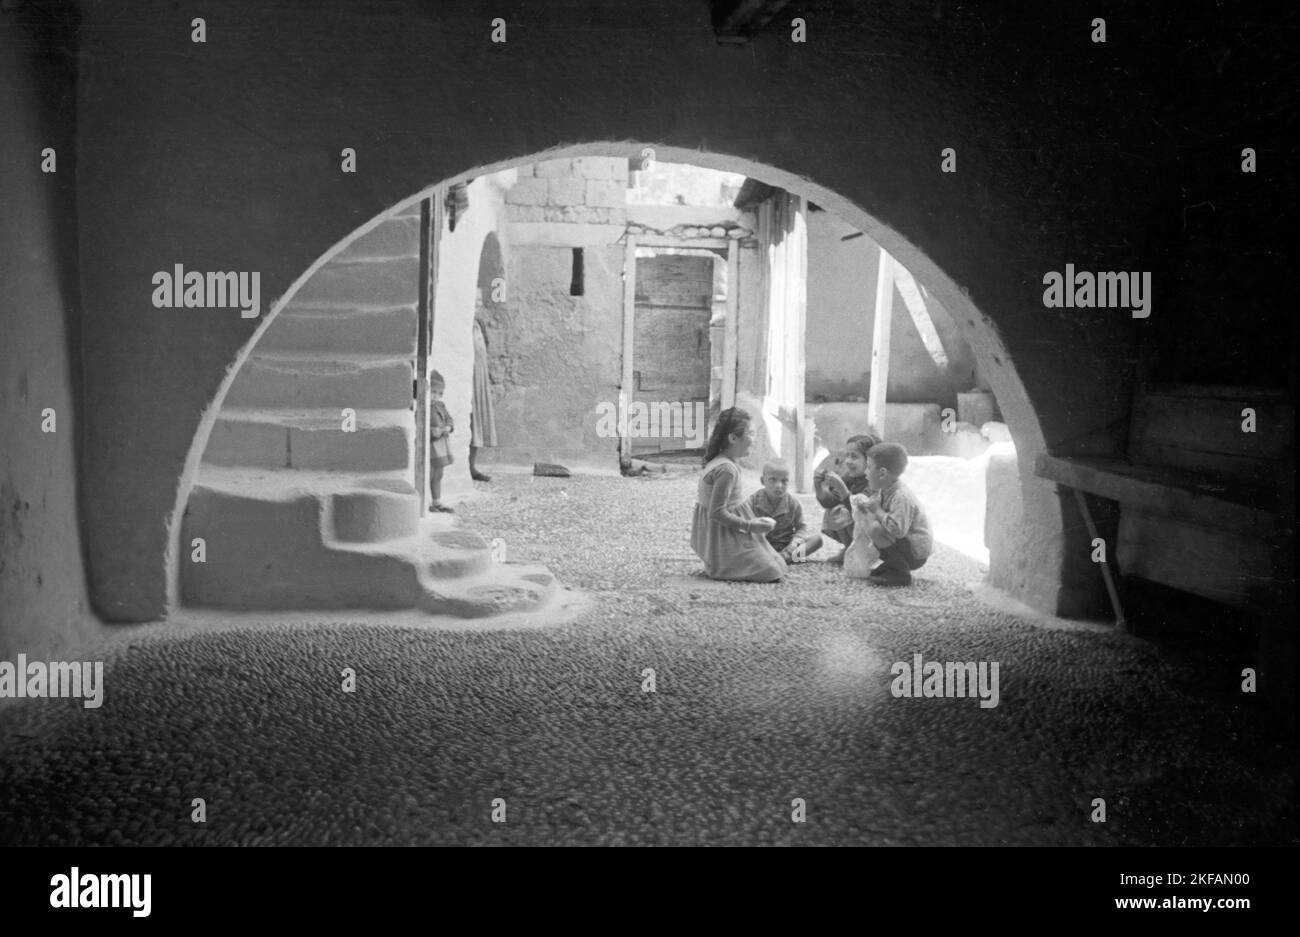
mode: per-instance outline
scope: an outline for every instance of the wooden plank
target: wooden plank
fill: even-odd
[[[912,275],[901,264],[893,263],[895,285],[931,359],[938,368],[944,369],[948,368],[949,360],[919,287]]]
[[[723,366],[721,396],[721,408],[725,410],[735,406],[738,359],[738,316],[740,283],[738,264],[738,242],[729,239],[726,272],[726,319],[723,346]]]
[[[621,435],[620,450],[620,461],[627,462],[631,457],[630,439],[627,434],[627,419],[633,392],[633,345],[635,317],[636,267],[637,236],[628,234],[625,244],[622,339],[622,368],[619,398],[619,423]]]
[[[1179,383],[1167,383],[1149,382],[1142,387],[1143,393],[1148,396],[1171,396],[1200,398],[1247,399],[1275,402],[1287,402],[1290,398],[1288,391],[1282,388],[1217,385],[1202,385]]]
[[[756,229],[759,247],[757,252],[760,282],[757,314],[754,318],[755,352],[751,365],[750,392],[760,398],[765,398],[769,392],[768,351],[771,327],[771,286],[773,277],[772,224],[774,201],[768,200],[758,204],[756,211]]]
[[[1172,447],[1195,452],[1216,453],[1267,461],[1281,457],[1293,437],[1294,410],[1288,405],[1248,398],[1198,398],[1147,394],[1139,403],[1144,412],[1142,437],[1136,441],[1139,447],[1152,446]],[[1251,406],[1256,412],[1256,432],[1242,432],[1242,410]],[[1149,461],[1135,454],[1135,461]]]
[[[1269,545],[1256,539],[1125,508],[1121,511],[1117,557],[1120,568],[1125,576],[1135,576],[1237,607],[1261,608],[1266,606],[1273,587],[1273,551]]]
[[[1118,593],[1108,560],[1103,559],[1100,564],[1104,583],[1114,612],[1117,626],[1122,630],[1127,630],[1125,618]],[[1073,492],[1077,506],[1084,520],[1091,543],[1100,539],[1083,491],[1074,487]]]
[[[664,235],[648,234],[628,235],[635,236],[639,246],[648,247],[664,247],[690,249],[701,249],[713,251],[727,250],[735,242],[728,238],[678,238]]]
[[[894,282],[892,257],[881,248],[879,259],[875,302],[868,411],[868,423],[878,437],[887,436],[885,421],[890,349],[890,339]]]
[[[429,484],[429,433],[428,378],[436,282],[438,247],[441,230],[441,186],[431,196],[420,203],[420,265],[417,333],[415,451],[415,488],[419,495],[420,517],[427,513],[430,499]]]
[[[1282,472],[1292,468],[1281,456],[1273,460],[1221,453],[1199,451],[1175,445],[1159,445],[1148,442],[1131,448],[1130,453],[1133,459],[1142,463],[1188,472],[1196,472],[1208,477],[1218,477],[1227,489],[1237,485],[1250,491],[1277,483]]]
[[[795,492],[807,493],[811,488],[810,443],[806,413],[806,342],[808,246],[806,216],[806,200],[800,196],[790,196],[790,205],[792,212],[791,234],[787,241],[788,253],[787,302],[787,326],[788,346],[793,350],[788,365],[788,384],[785,395],[795,410],[795,438],[793,454]]]
[[[1064,458],[1040,453],[1034,471],[1040,477],[1110,499],[1146,512],[1259,537],[1268,537],[1285,532],[1286,524],[1274,503],[1244,503],[1228,499],[1241,497],[1241,490],[1215,490],[1194,477],[1149,466],[1134,465],[1123,461],[1092,458]]]

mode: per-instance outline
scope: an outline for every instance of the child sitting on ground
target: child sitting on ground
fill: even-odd
[[[771,460],[764,465],[761,478],[763,486],[750,496],[749,502],[755,516],[772,518],[777,524],[765,537],[787,564],[798,563],[821,547],[822,541],[818,534],[808,538],[801,503],[788,492],[790,470],[788,464],[781,460]]]
[[[729,408],[720,414],[706,448],[704,469],[698,486],[691,531],[691,546],[704,563],[705,574],[712,579],[759,582],[777,582],[786,575],[786,565],[765,538],[777,524],[772,518],[756,517],[740,491],[741,475],[736,460],[749,455],[755,440],[751,416],[740,408]]]
[[[933,544],[931,529],[925,512],[914,493],[899,480],[907,465],[908,457],[904,447],[895,443],[880,443],[870,449],[867,455],[867,473],[872,489],[869,495],[858,494],[853,497],[853,506],[868,515],[866,533],[879,551],[881,562],[869,575],[868,581],[882,585],[909,585],[912,581],[911,572],[924,565],[931,553]]]
[[[832,468],[820,467],[814,475],[814,488],[817,499],[825,510],[822,522],[822,534],[846,547],[852,543],[854,522],[849,501],[853,495],[865,493],[871,488],[866,474],[867,464],[866,452],[881,441],[873,436],[864,434],[850,437]],[[843,564],[843,552],[829,561],[836,564]]]
[[[437,370],[430,372],[428,384],[430,449],[429,456],[429,479],[431,500],[430,511],[454,513],[453,509],[441,503],[441,485],[444,467],[453,462],[448,436],[454,431],[454,422],[442,399],[445,388],[445,380]]]

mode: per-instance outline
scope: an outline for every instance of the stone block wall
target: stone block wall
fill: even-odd
[[[511,222],[538,223],[626,225],[627,160],[608,157],[583,157],[539,162],[520,169],[518,180],[506,194],[507,220]]]
[[[545,461],[580,463],[600,462],[608,468],[617,465],[617,439],[596,435],[599,403],[617,404],[621,375],[623,247],[616,245],[584,247],[584,295],[571,297],[572,247],[513,244],[507,256],[506,277],[509,288],[506,302],[488,309],[485,319],[499,446],[482,452],[484,465],[496,461],[522,462]]]

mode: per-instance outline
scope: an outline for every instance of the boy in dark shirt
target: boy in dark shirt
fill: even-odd
[[[766,535],[767,540],[788,564],[802,562],[804,558],[819,549],[822,543],[820,536],[808,537],[800,503],[788,491],[790,469],[784,461],[774,460],[764,464],[762,476],[763,487],[757,490],[750,496],[749,503],[756,516],[773,518],[776,522],[776,527]]]

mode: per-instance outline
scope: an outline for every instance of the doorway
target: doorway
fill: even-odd
[[[630,454],[639,458],[666,453],[682,454],[701,448],[708,409],[712,363],[711,321],[713,317],[714,263],[708,256],[656,255],[637,262],[636,269],[632,397],[629,420]]]

